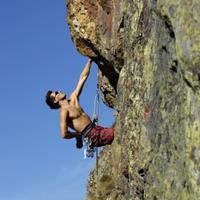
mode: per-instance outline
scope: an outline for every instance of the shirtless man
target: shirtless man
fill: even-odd
[[[68,99],[66,99],[66,94],[60,91],[48,91],[46,97],[46,102],[51,109],[56,109],[60,108],[60,126],[62,138],[66,139],[70,139],[75,138],[76,140],[76,144],[77,148],[82,148],[82,136],[92,138],[94,146],[102,146],[107,144],[111,144],[114,138],[114,132],[112,128],[104,128],[100,126],[96,126],[91,120],[89,116],[84,112],[79,103],[79,97],[82,91],[84,84],[88,77],[92,63],[92,59],[89,59],[84,68],[80,76],[77,86]],[[76,131],[74,132],[68,131],[68,127]]]

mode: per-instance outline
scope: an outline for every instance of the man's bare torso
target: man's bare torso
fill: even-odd
[[[67,112],[68,114],[67,120],[68,126],[78,132],[82,132],[85,128],[85,127],[91,123],[91,119],[89,117],[83,110],[80,105],[78,100],[76,96],[71,95],[69,99],[67,102],[66,106],[65,106],[61,108],[61,112]]]

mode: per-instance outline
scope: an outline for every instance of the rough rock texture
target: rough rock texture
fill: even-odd
[[[104,102],[109,106],[114,107],[117,88],[116,89],[120,71],[123,64],[123,36],[123,18],[121,9],[120,5],[114,5],[111,1],[77,0],[79,1],[69,0],[67,1],[68,15],[68,20],[71,31],[71,34],[76,47],[80,53],[91,57],[95,60],[98,65],[100,69],[100,76],[99,80]],[[114,6],[119,6],[115,8]]]
[[[99,159],[98,176],[94,170],[89,177],[87,200],[192,200],[200,200],[200,194],[200,11],[200,0],[194,0],[109,0],[67,0],[68,21],[71,31],[72,38],[76,47],[82,54],[91,57],[99,65],[100,73],[99,81],[105,103],[116,110],[115,139],[113,145],[104,148]]]

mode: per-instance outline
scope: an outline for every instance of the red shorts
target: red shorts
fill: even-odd
[[[114,129],[112,128],[105,128],[101,126],[95,125],[97,126],[94,126],[91,130],[87,135],[87,136],[91,141],[91,145],[95,147],[99,147],[110,144],[113,142],[114,138]]]

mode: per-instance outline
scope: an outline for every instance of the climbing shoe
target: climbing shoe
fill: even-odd
[[[78,136],[80,137],[76,137],[76,147],[79,149],[81,149],[83,146],[82,136]]]

